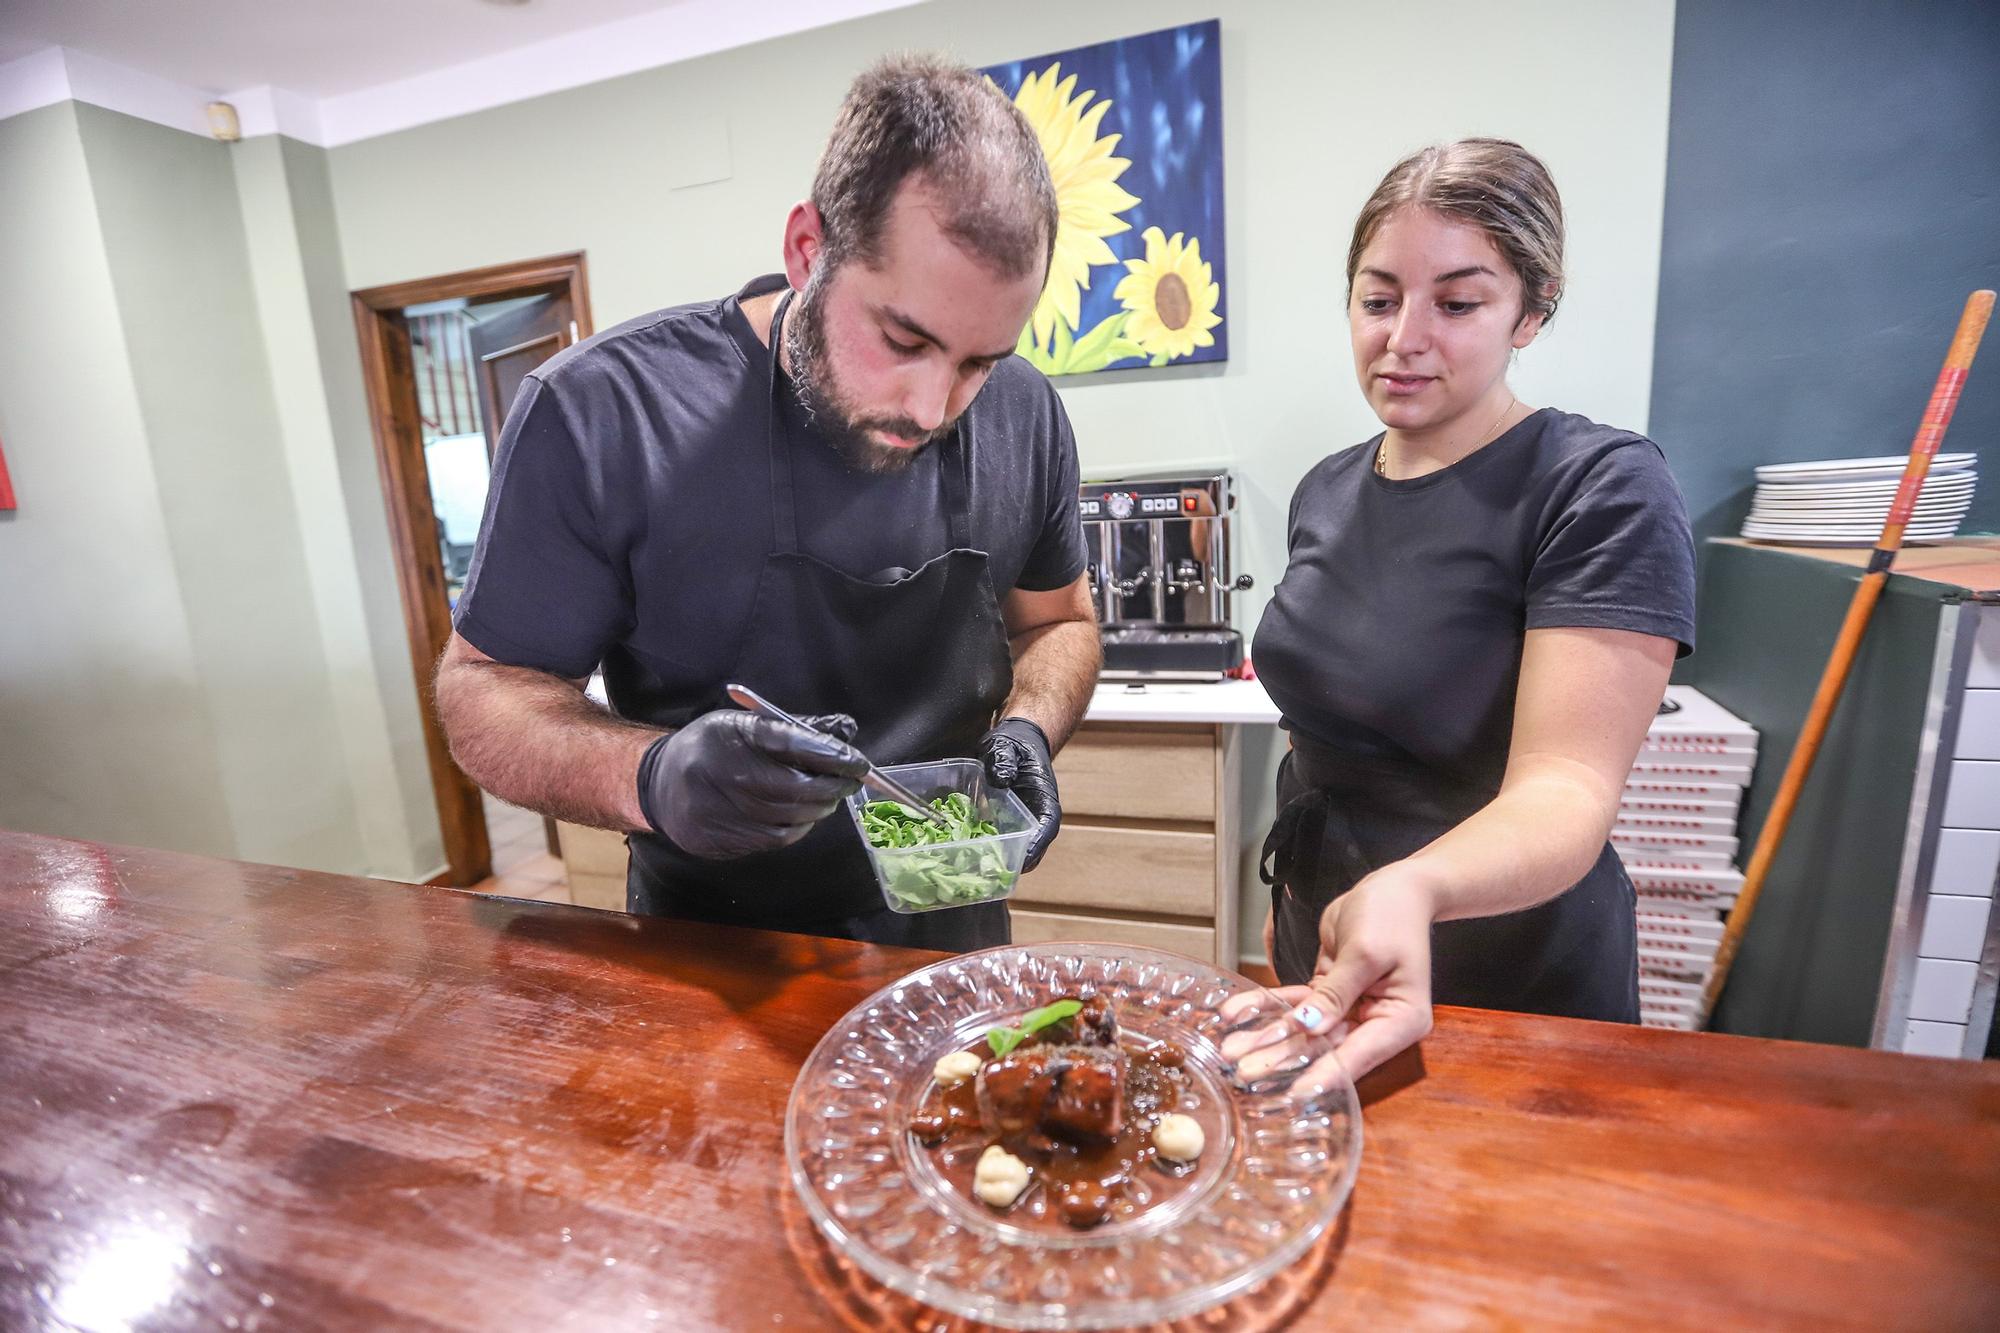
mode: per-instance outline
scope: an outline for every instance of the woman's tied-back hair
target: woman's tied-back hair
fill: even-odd
[[[1563,287],[1564,216],[1559,194],[1545,163],[1515,142],[1490,138],[1467,138],[1449,144],[1429,146],[1402,159],[1384,177],[1358,216],[1346,266],[1350,291],[1363,252],[1386,219],[1404,208],[1420,208],[1479,227],[1487,233],[1522,283],[1525,316],[1540,313],[1545,321],[1554,317]]]
[[[843,103],[815,174],[810,197],[821,215],[828,272],[852,256],[872,265],[879,261],[885,218],[898,190],[913,176],[921,176],[934,195],[945,232],[996,272],[1010,279],[1045,271],[1053,251],[1058,219],[1057,201],[1046,159],[1032,126],[988,78],[965,66],[931,55],[907,54],[887,57],[856,78]]]

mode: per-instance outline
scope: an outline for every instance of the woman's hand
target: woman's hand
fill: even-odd
[[[1358,1078],[1428,1035],[1432,1029],[1431,986],[1431,929],[1436,916],[1437,892],[1425,873],[1407,860],[1383,867],[1334,900],[1320,919],[1320,953],[1309,989],[1324,1001],[1326,1016],[1313,1030],[1323,1030],[1344,1018],[1349,1031],[1336,1052],[1352,1077]],[[1302,1003],[1297,1011],[1302,1021],[1308,1017]]]
[[[1319,955],[1313,979],[1306,985],[1275,988],[1270,994],[1292,1007],[1289,1016],[1258,1031],[1231,1036],[1223,1049],[1246,1073],[1278,1068],[1285,1062],[1284,1047],[1273,1045],[1303,1028],[1315,1034],[1331,1034],[1338,1043],[1335,1053],[1351,1078],[1358,1079],[1431,1032],[1431,928],[1437,912],[1438,889],[1425,868],[1408,860],[1381,868],[1333,901],[1321,918]],[[1267,949],[1271,927],[1267,917]]]

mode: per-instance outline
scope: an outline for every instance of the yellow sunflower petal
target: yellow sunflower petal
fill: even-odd
[[[1081,293],[1090,285],[1090,268],[1118,259],[1104,239],[1131,229],[1119,216],[1140,200],[1115,183],[1130,166],[1130,160],[1113,156],[1120,135],[1099,136],[1098,130],[1112,103],[1089,88],[1078,94],[1076,73],[1063,76],[1059,61],[1040,71],[1027,74],[1013,100],[1034,130],[1048,162],[1058,201],[1058,230],[1048,280],[1029,322],[1036,342],[1047,344],[1059,319],[1074,330],[1080,322]]]

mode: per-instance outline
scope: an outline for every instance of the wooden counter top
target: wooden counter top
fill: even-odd
[[[0,1328],[916,1328],[924,1313],[836,1262],[795,1203],[783,1163],[781,1113],[796,1071],[822,1033],[851,1005],[931,955],[0,833]],[[1447,1009],[1429,1042],[1363,1083],[1367,1135],[1359,1181],[1343,1220],[1298,1267],[1200,1327],[2000,1327],[2000,1071],[1979,1064]]]
[[[1948,585],[1976,594],[2000,593],[2000,537],[1968,536],[1940,542],[1904,547],[1897,553],[1892,573]],[[1728,544],[1782,552],[1791,555],[1864,569],[1873,556],[1873,548],[1794,546],[1730,537],[1713,539]]]

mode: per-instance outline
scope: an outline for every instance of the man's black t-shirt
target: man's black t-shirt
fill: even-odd
[[[739,308],[740,300],[777,289],[784,280],[768,276],[721,300],[663,310],[623,324],[553,357],[524,380],[501,435],[477,548],[454,624],[471,645],[498,661],[577,678],[603,663],[611,702],[620,713],[647,721],[710,697],[736,661],[757,580],[774,541],[768,424],[770,356]],[[1060,589],[1085,569],[1074,439],[1060,401],[1047,380],[1019,357],[999,363],[959,424],[971,458],[972,545],[987,553],[994,592]],[[889,581],[949,550],[939,449],[931,447],[900,474],[853,472],[810,426],[785,387],[776,445],[792,451],[802,552],[850,575]]]
[[[1323,459],[1301,482],[1291,506],[1288,572],[1276,589],[1253,644],[1257,672],[1292,727],[1337,750],[1403,754],[1461,782],[1496,791],[1506,765],[1525,630],[1599,626],[1677,639],[1684,654],[1694,641],[1694,558],[1685,504],[1657,446],[1645,437],[1544,408],[1467,458],[1424,477],[1393,481],[1372,469],[1381,437]]]

